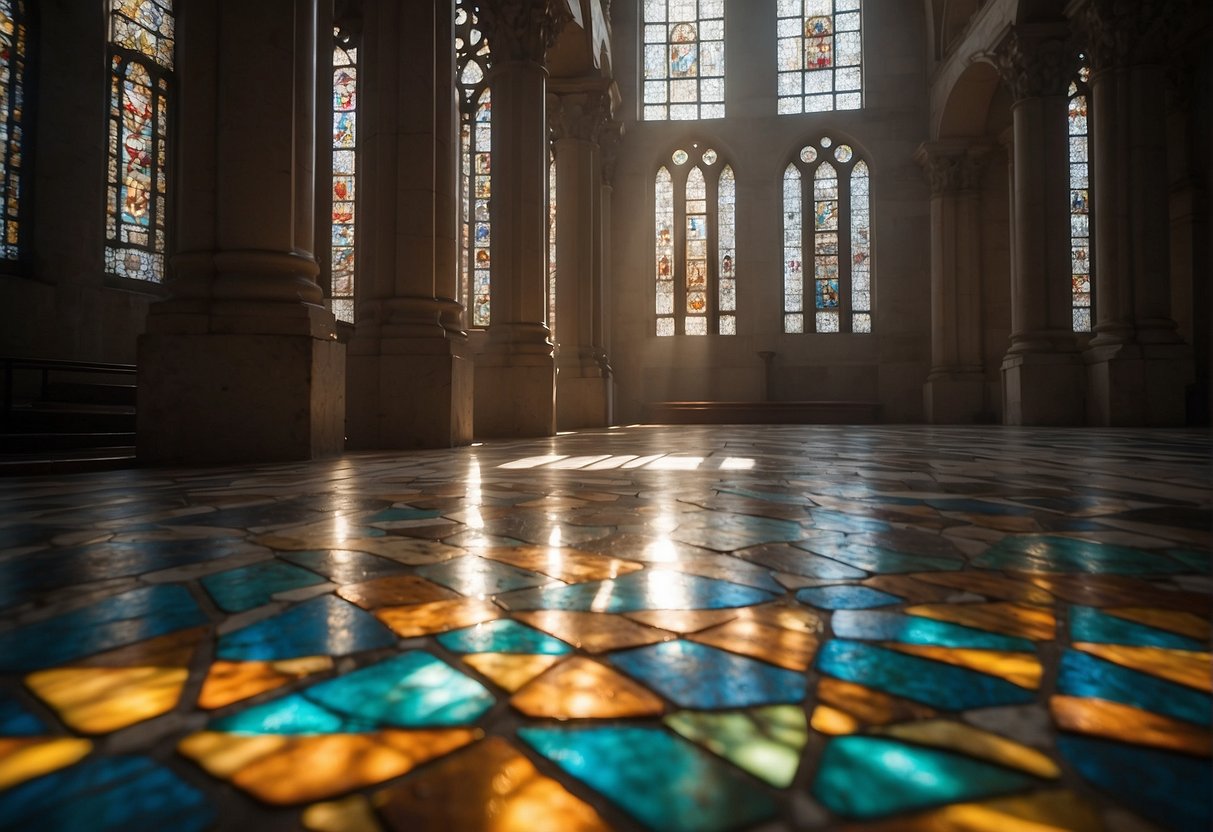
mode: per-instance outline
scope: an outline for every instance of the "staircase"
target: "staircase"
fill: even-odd
[[[132,467],[135,463],[135,367],[131,365],[0,357],[0,369],[3,373],[3,408],[0,412],[0,476],[77,472]]]

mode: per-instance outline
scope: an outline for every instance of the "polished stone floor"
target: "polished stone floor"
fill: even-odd
[[[979,830],[983,831],[1206,829],[1210,828],[1210,440],[1200,432],[755,426],[751,427],[634,427],[438,452],[361,454],[315,463],[218,469],[134,471],[0,482],[0,828],[31,830],[492,830],[496,832],[783,829]]]

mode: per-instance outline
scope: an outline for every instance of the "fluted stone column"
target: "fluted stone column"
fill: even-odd
[[[1123,0],[1093,0],[1087,11],[1092,68],[1092,137],[1094,174],[1092,186],[1095,254],[1095,334],[1086,351],[1091,423],[1098,425],[1184,425],[1186,388],[1193,380],[1192,352],[1180,337],[1171,315],[1169,222],[1170,216],[1165,100],[1168,35],[1182,19],[1188,5],[1182,0],[1127,2]]]
[[[406,5],[393,0],[365,0],[365,33],[361,53],[360,113],[362,136],[358,174],[358,264],[355,333],[349,345],[349,441],[352,448],[448,447],[472,441],[473,365],[466,353],[467,336],[462,324],[462,308],[453,300],[456,277],[457,102],[454,83],[453,0],[432,0]]]
[[[546,278],[548,263],[546,236],[548,217],[546,178],[548,159],[546,112],[547,71],[544,66],[546,51],[570,16],[565,0],[486,0],[480,4],[480,23],[494,55],[489,77],[494,115],[492,136],[493,192],[490,200],[492,277],[490,324],[485,349],[476,357],[475,426],[478,437],[515,437],[553,435],[555,428],[555,368],[549,330],[545,321]]]
[[[981,226],[980,193],[981,179],[991,148],[966,141],[940,141],[921,145],[915,157],[925,169],[931,186],[932,368],[924,389],[924,404],[927,421],[934,424],[973,423],[986,408],[984,366],[982,351],[981,260]]]
[[[1067,87],[1078,58],[1065,24],[1032,24],[1015,26],[1000,52],[1000,69],[1013,95],[1013,175],[1014,195],[1011,345],[1002,363],[1004,423],[1015,425],[1075,425],[1084,423],[1084,373],[1072,328],[1067,112]]]
[[[595,329],[601,330],[601,277],[603,246],[600,139],[610,114],[610,102],[599,79],[590,79],[582,83],[562,81],[548,97],[549,117],[555,140],[557,225],[559,230],[556,252],[558,343],[556,351],[557,384],[556,391],[557,428],[561,430],[605,426],[609,419],[609,375],[601,348],[595,349]]]
[[[319,269],[313,256],[315,187],[317,0],[197,0],[182,8],[179,43],[178,174],[173,184],[177,246],[166,285],[171,295],[150,309],[146,333],[139,340],[138,456],[151,464],[303,459],[340,452],[343,446],[345,355],[315,279]]]

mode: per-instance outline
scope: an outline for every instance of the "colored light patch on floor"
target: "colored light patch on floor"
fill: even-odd
[[[992,632],[1021,637],[1034,641],[1050,641],[1056,639],[1056,619],[1049,610],[1010,603],[973,603],[969,604],[941,604],[919,605],[907,608],[907,614],[949,622]]]
[[[597,653],[649,644],[674,638],[672,633],[639,624],[621,616],[597,613],[551,610],[519,613],[517,618],[574,646],[592,653]]]
[[[384,832],[383,827],[377,818],[369,798],[362,794],[355,794],[345,798],[313,804],[303,811],[301,815],[302,826],[310,832]]]
[[[1034,700],[1034,694],[1005,680],[962,668],[903,654],[877,646],[860,642],[835,640],[825,644],[818,655],[817,666],[820,671],[836,678],[869,687],[943,710],[964,710],[1005,705],[1025,704]]]
[[[278,557],[321,575],[338,584],[348,584],[364,582],[377,578],[401,574],[407,572],[407,568],[399,563],[385,558],[359,551],[345,550],[335,548],[318,551],[303,551],[281,552]]]
[[[1171,574],[1186,571],[1185,567],[1161,553],[1076,539],[1044,535],[1014,535],[1005,538],[993,546],[973,562],[980,567],[1038,573],[1143,574]]]
[[[47,733],[47,726],[34,714],[27,709],[15,698],[0,691],[0,737],[19,737],[36,736]]]
[[[1092,806],[1072,791],[1045,791],[1023,796],[999,798],[978,802],[955,804],[923,813],[863,825],[864,832],[1103,832],[1105,826]]]
[[[758,659],[789,670],[804,671],[810,666],[819,644],[818,637],[803,630],[776,626],[743,617],[709,629],[686,636],[688,640]]]
[[[276,593],[324,583],[325,579],[307,570],[280,561],[268,561],[241,568],[202,577],[201,583],[220,608],[227,612],[233,613],[255,608],[269,602]]]
[[[134,667],[130,668],[61,668],[37,672],[26,677],[26,683],[35,694],[55,710],[64,724],[76,731],[87,734],[102,734],[116,731],[164,714],[176,707],[189,674],[188,668],[154,667]]]
[[[880,646],[907,655],[916,656],[998,677],[1028,690],[1037,690],[1040,686],[1044,668],[1036,654],[1028,653],[941,647],[885,642]]]
[[[504,563],[475,556],[465,556],[441,564],[419,568],[418,574],[438,584],[448,587],[465,596],[480,597],[555,583],[554,578]]]
[[[1011,651],[1030,651],[1034,649],[1031,642],[1019,637],[1000,635],[942,621],[890,612],[841,610],[833,614],[831,623],[835,634],[840,638],[900,642],[904,643],[948,647]]]
[[[857,586],[828,586],[802,589],[796,593],[797,600],[808,605],[829,610],[843,610],[866,609],[902,603],[902,599],[884,592],[867,587]]]
[[[1178,650],[1199,651],[1208,650],[1208,643],[1107,614],[1095,608],[1084,606],[1073,606],[1070,612],[1070,625],[1071,641],[1078,642],[1158,647]]]
[[[1104,612],[1110,615],[1157,629],[1168,630],[1197,640],[1206,646],[1213,635],[1213,629],[1209,620],[1188,612],[1137,607],[1106,608]]]
[[[882,738],[849,736],[832,739],[826,746],[812,791],[815,797],[832,811],[847,818],[870,819],[941,804],[968,801],[1013,792],[1033,785],[1036,781],[1025,775],[952,753],[918,747]]]
[[[1075,650],[1067,650],[1062,657],[1057,686],[1059,693],[1072,696],[1105,699],[1207,727],[1213,724],[1210,697],[1189,688],[1129,669]]]
[[[824,580],[860,580],[868,575],[864,571],[829,558],[787,545],[779,544],[749,548],[736,552],[735,556],[779,572]]]
[[[1057,574],[1026,574],[1023,576],[1037,586],[1047,590],[1056,597],[1071,603],[1103,607],[1112,606],[1148,606],[1190,612],[1207,617],[1213,608],[1213,601],[1208,593],[1190,592],[1166,588],[1145,580],[1122,575],[1089,574],[1081,575]]]
[[[648,610],[688,610],[734,608],[767,602],[773,599],[772,593],[729,582],[689,575],[674,571],[646,569],[611,581],[545,588],[516,594],[500,600],[511,610],[531,610],[550,609],[620,613]]]
[[[643,717],[660,715],[665,709],[661,699],[640,685],[606,666],[584,657],[572,657],[551,668],[516,693],[510,701],[514,708],[530,717],[560,719],[598,719]]]
[[[330,656],[316,656],[270,662],[233,662],[218,660],[211,664],[199,694],[198,706],[209,710],[218,709],[286,685],[307,676],[332,670],[335,664]]]
[[[355,606],[333,596],[328,595],[306,601],[281,613],[220,637],[216,653],[218,659],[242,661],[272,661],[324,654],[338,656],[390,646],[397,640],[375,617]]]
[[[876,546],[823,546],[813,541],[806,541],[793,544],[868,572],[887,574],[894,574],[924,571],[951,571],[963,568],[964,562],[960,558],[919,555],[899,552]]]
[[[648,827],[669,832],[719,832],[744,827],[770,819],[777,809],[770,797],[756,790],[740,772],[690,743],[659,729],[635,727],[617,727],[596,729],[566,729],[520,728],[519,737],[570,775],[594,789]]]
[[[48,737],[24,737],[16,738],[0,737],[0,790],[8,789],[26,781],[54,772],[76,763],[89,754],[93,747],[90,741],[81,739]]]
[[[786,788],[791,784],[799,766],[801,752],[808,740],[807,722],[802,708],[793,704],[722,713],[683,711],[664,717],[665,725],[685,738],[702,746],[776,788]]]
[[[1130,706],[1101,699],[1064,696],[1058,695],[1050,698],[1050,710],[1059,728],[1077,733],[1204,756],[1213,754],[1213,732],[1194,725]]]
[[[1213,773],[1208,760],[1138,746],[1082,737],[1059,735],[1057,742],[1058,751],[1088,782],[1142,816],[1171,829],[1188,830],[1208,830],[1212,821],[1211,793],[1207,786]]]
[[[458,593],[420,577],[411,575],[399,575],[375,579],[367,582],[344,586],[337,591],[337,595],[365,609],[371,610],[389,606],[401,606],[428,603],[459,598]]]
[[[398,636],[408,638],[444,632],[501,618],[504,614],[503,610],[490,601],[467,598],[459,598],[450,600],[403,607],[391,607],[377,610],[374,615]]]
[[[183,832],[200,832],[209,828],[216,818],[215,810],[199,790],[188,784],[167,768],[145,757],[115,756],[86,761],[43,777],[30,780],[0,794],[0,817],[9,828],[49,830],[88,830],[92,832],[128,832],[133,829],[171,829]]]
[[[516,547],[510,548],[489,549],[479,554],[484,557],[535,573],[539,573],[567,583],[573,583],[613,579],[643,569],[642,564],[631,561],[609,558],[573,549],[554,547]]]
[[[214,720],[208,726],[211,730],[257,734],[281,734],[354,733],[372,731],[382,728],[413,728],[466,725],[475,721],[493,705],[494,697],[481,685],[425,651],[412,651],[313,686],[301,692],[250,708],[240,713]]]
[[[207,731],[189,735],[179,743],[178,750],[214,776],[231,782],[242,790],[271,805],[290,805],[321,800],[384,782],[407,773],[415,767],[479,739],[479,731],[467,729],[422,731],[383,730],[368,733],[295,736],[248,736]]]
[[[462,661],[506,691],[512,694],[560,660],[562,656],[552,655],[539,655],[480,653],[463,656]]]
[[[1073,648],[1126,667],[1209,693],[1213,693],[1213,656],[1208,652],[1197,652],[1156,647],[1146,647],[1075,642]]]
[[[1026,581],[1013,579],[997,573],[976,571],[962,572],[930,572],[911,575],[916,580],[952,589],[1013,602],[1047,606],[1051,605],[1054,600],[1050,593]]]
[[[572,648],[564,642],[517,621],[503,619],[475,625],[471,627],[446,633],[437,637],[439,644],[455,653],[482,653],[486,652],[561,655],[571,652]]]
[[[737,618],[742,610],[738,608],[731,609],[705,610],[663,610],[639,611],[626,614],[626,618],[664,630],[682,634],[700,631]]]
[[[940,719],[905,723],[872,729],[872,733],[916,744],[958,752],[1044,779],[1057,779],[1061,773],[1056,764],[1047,756],[1040,752],[996,734],[953,721]]]
[[[805,696],[805,682],[802,674],[786,670],[711,647],[683,640],[679,640],[615,653],[607,658],[612,664],[684,708],[733,708],[799,702]]]

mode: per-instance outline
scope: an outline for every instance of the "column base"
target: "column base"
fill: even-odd
[[[989,417],[985,413],[985,376],[979,372],[941,372],[931,374],[924,386],[924,410],[927,422],[931,424],[972,424],[988,421]]]
[[[603,376],[595,365],[595,373],[585,373],[577,374],[575,369],[558,368],[556,387],[556,423],[558,431],[608,426],[610,417],[610,379]]]
[[[555,368],[549,345],[546,355],[536,347],[535,351],[519,351],[515,347],[491,343],[476,358],[475,391],[475,437],[480,438],[516,438],[550,436],[555,433]]]
[[[1085,352],[1088,390],[1088,422],[1097,426],[1148,426],[1152,427],[1181,426],[1186,424],[1187,387],[1194,382],[1194,364],[1191,348],[1184,344],[1147,344],[1131,343],[1094,346]]]
[[[1003,410],[1003,425],[1068,426],[1084,424],[1085,400],[1084,368],[1077,352],[1054,353],[1020,352],[1006,354],[1002,364]]]
[[[138,338],[138,366],[137,457],[141,463],[192,465],[300,460],[339,454],[344,448],[345,392],[345,346],[333,340],[286,334],[180,334],[152,332]]]
[[[348,363],[349,435],[348,446],[352,449],[402,449],[443,448],[469,444],[473,435],[474,366],[465,356],[452,353],[448,342],[435,338],[432,343],[418,343],[416,338],[404,345],[408,352],[389,352],[390,344],[373,354],[357,354],[360,347],[356,340],[351,343]]]

